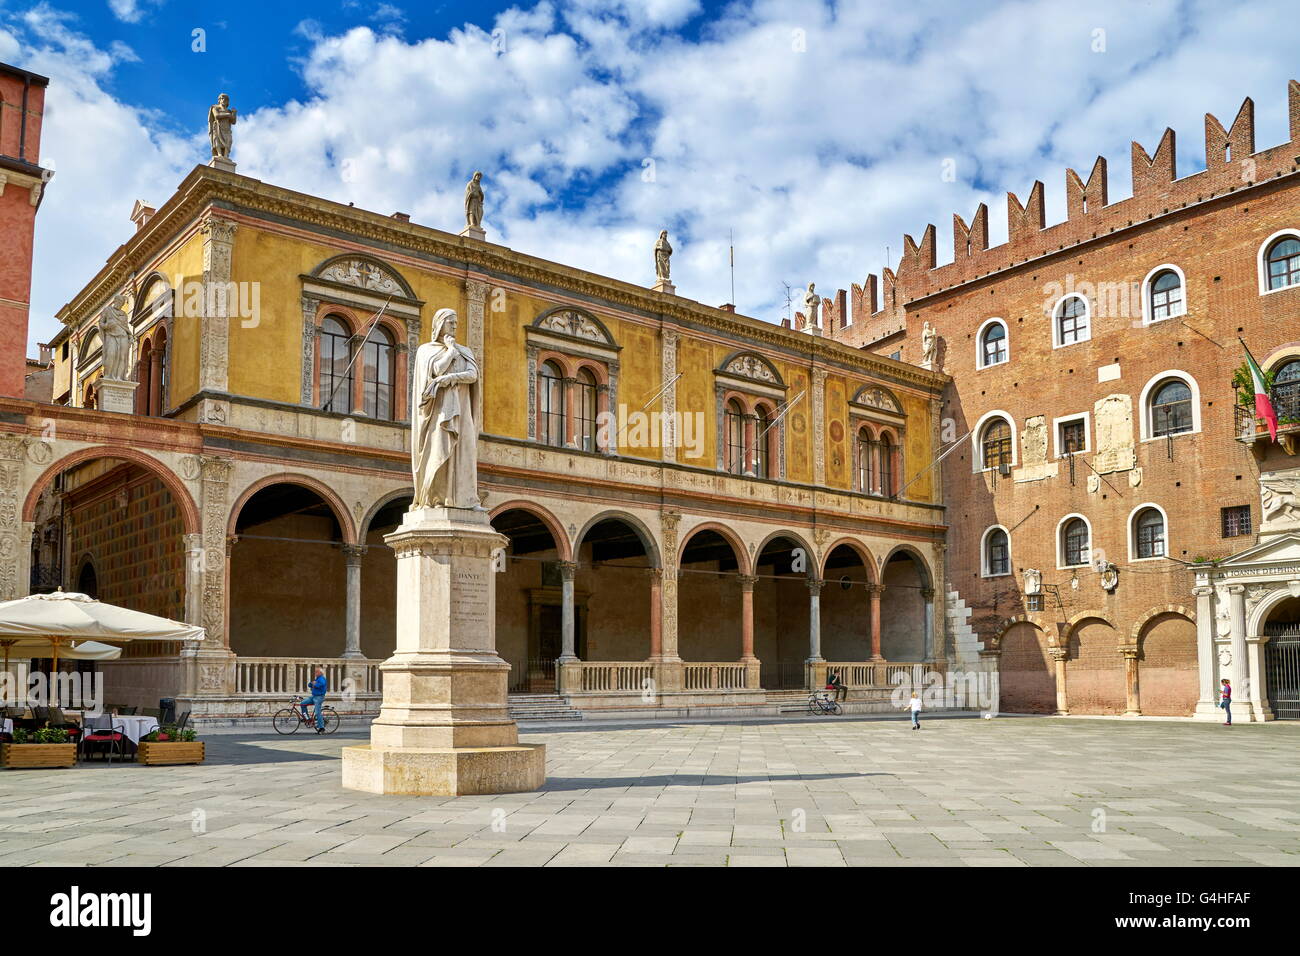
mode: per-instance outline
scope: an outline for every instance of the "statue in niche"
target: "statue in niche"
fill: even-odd
[[[478,365],[471,349],[455,342],[458,320],[456,310],[445,308],[435,313],[431,340],[417,349],[413,394],[418,400],[412,416],[412,467],[415,491],[411,508],[445,507],[481,510],[477,486],[477,451],[478,425],[473,416],[480,382]]]

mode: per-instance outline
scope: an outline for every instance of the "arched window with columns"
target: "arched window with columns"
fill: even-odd
[[[616,410],[620,348],[604,323],[592,313],[574,307],[559,307],[542,312],[524,331],[529,383],[528,437],[535,442],[593,453],[617,454],[620,437],[627,438],[617,427],[601,427]]]
[[[329,315],[323,320],[319,337],[320,355],[320,393],[321,409],[346,414],[352,412],[352,398],[354,379],[351,350],[352,329],[346,320],[338,315]]]
[[[375,419],[392,420],[395,416],[396,349],[392,334],[384,327],[374,327],[366,338],[362,350],[363,406],[366,415]]]
[[[849,403],[849,418],[857,438],[855,452],[857,457],[855,489],[861,493],[891,497],[899,493],[902,470],[901,449],[906,426],[902,403],[896,395],[881,386],[872,384],[860,387]]]
[[[777,479],[784,478],[784,426],[781,414],[786,392],[784,380],[771,361],[754,351],[733,352],[714,370],[717,405],[717,469],[739,475]]]

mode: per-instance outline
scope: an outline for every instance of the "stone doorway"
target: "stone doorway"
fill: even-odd
[[[1274,608],[1263,628],[1267,641],[1264,648],[1266,684],[1270,709],[1277,719],[1300,719],[1300,598],[1289,598]]]

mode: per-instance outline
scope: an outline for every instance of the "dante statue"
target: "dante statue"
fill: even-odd
[[[466,223],[468,227],[480,229],[483,216],[484,194],[481,186],[482,176],[481,171],[476,171],[466,186],[464,203],[465,209]]]
[[[807,327],[814,328],[820,328],[819,310],[821,305],[821,297],[815,291],[815,283],[809,282],[804,298],[804,305]]]
[[[218,96],[218,102],[210,108],[208,120],[209,134],[213,158],[229,159],[233,141],[232,127],[237,121],[237,111],[229,107],[229,94],[223,93]]]
[[[116,294],[100,315],[98,323],[102,341],[102,366],[104,379],[128,382],[130,373],[131,341],[132,337],[128,321],[124,310],[125,298],[120,294]]]
[[[937,346],[937,335],[933,327],[927,319],[924,324],[922,332],[922,341],[923,355],[922,364],[928,367],[933,365],[936,356]]]
[[[670,261],[673,250],[669,243],[667,230],[661,230],[654,248],[656,279],[668,281],[670,277]]]
[[[412,508],[437,507],[480,508],[477,490],[477,449],[478,425],[474,418],[477,393],[480,387],[479,369],[472,350],[454,340],[458,323],[456,310],[444,307],[433,316],[431,339],[416,351],[413,393],[416,403],[412,417],[412,463],[415,491]]]

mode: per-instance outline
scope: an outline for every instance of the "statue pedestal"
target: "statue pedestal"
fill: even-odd
[[[676,290],[674,284],[667,279],[659,278],[652,287],[653,291],[667,294],[675,294]]]
[[[468,509],[428,508],[408,512],[402,525],[385,539],[397,557],[397,629],[395,654],[383,664],[383,703],[371,730],[371,745],[343,748],[343,787],[377,793],[447,795],[523,792],[537,789],[545,780],[545,747],[519,744],[516,725],[507,710],[508,665],[495,650],[495,581],[491,554],[507,540],[492,529],[486,512]]]
[[[236,166],[235,162],[227,158],[221,157],[213,157],[209,162],[210,167],[231,173],[235,172]]]
[[[458,234],[461,236],[475,239],[481,241],[486,241],[486,231],[479,227],[467,226]]]
[[[135,403],[134,394],[139,383],[101,378],[96,385],[98,395],[97,406],[100,410],[105,411],[131,414],[135,411]]]

